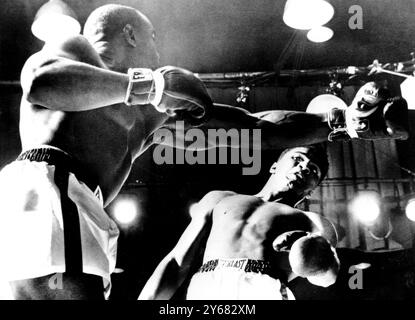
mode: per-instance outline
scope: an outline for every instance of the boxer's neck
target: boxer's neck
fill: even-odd
[[[114,60],[115,55],[114,50],[110,42],[106,41],[98,41],[93,44],[93,45],[98,54],[108,68],[108,69],[113,70],[115,69],[115,58]]]
[[[93,46],[108,69],[119,72],[126,73],[129,67],[131,67],[129,60],[125,52],[125,48],[118,44],[116,40],[110,41],[101,40],[94,43]]]

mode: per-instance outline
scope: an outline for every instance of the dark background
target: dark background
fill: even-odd
[[[327,25],[334,30],[334,36],[329,42],[318,44],[306,41],[305,31],[295,31],[284,24],[282,18],[285,0],[174,0],[119,0],[115,1],[93,0],[89,1],[75,0],[65,1],[77,14],[82,26],[91,11],[101,5],[109,3],[122,3],[139,9],[151,19],[157,31],[157,40],[163,64],[168,64],[184,67],[196,72],[267,71],[282,68],[311,68],[327,66],[369,65],[376,57],[382,62],[407,60],[413,48],[413,39],[415,3],[409,0],[330,0],[335,9],[335,15]],[[6,0],[0,2],[0,79],[18,79],[21,67],[26,58],[41,47],[41,42],[34,38],[29,29],[37,10],[46,0]],[[363,12],[363,30],[349,30],[348,23],[352,15],[348,12],[351,5],[361,5]]]

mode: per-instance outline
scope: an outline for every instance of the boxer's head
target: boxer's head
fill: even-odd
[[[113,4],[110,4],[99,7],[92,12],[85,23],[83,34],[95,48],[109,68],[118,71],[124,72],[131,67],[138,67],[156,69],[159,65],[159,55],[156,48],[154,28],[149,19],[139,11],[131,7]]]
[[[351,106],[362,112],[369,111],[373,110],[373,107],[379,104],[380,101],[386,101],[386,99],[390,97],[390,92],[384,84],[376,82],[368,82],[361,87],[356,94],[352,102]]]
[[[272,174],[268,183],[273,188],[275,193],[284,193],[298,199],[292,199],[297,201],[301,200],[306,196],[310,194],[326,176],[328,169],[328,162],[325,147],[321,145],[314,145],[310,146],[290,148],[283,151],[277,161],[271,166],[270,173]]]
[[[316,234],[308,234],[294,241],[290,249],[289,256],[289,261],[292,271],[299,276],[307,278],[313,284],[326,287],[332,284],[336,281],[337,275],[340,267],[340,263],[335,250],[325,238]]]

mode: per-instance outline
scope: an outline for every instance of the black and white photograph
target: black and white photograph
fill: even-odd
[[[199,313],[212,316],[255,315],[262,301],[289,300],[360,301],[415,300],[415,0],[1,0],[0,5],[0,300],[87,300],[134,301],[138,307],[146,301],[165,300],[153,312],[164,319],[179,317],[191,318]]]

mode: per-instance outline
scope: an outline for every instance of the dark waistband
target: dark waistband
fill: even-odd
[[[85,169],[78,163],[78,161],[64,151],[58,149],[46,147],[42,147],[38,148],[30,149],[21,153],[16,160],[18,161],[27,160],[38,162],[45,162],[50,165],[53,165],[60,168],[72,173],[77,177],[77,179],[83,182],[93,191],[97,188],[97,184],[92,182],[92,179],[89,174],[87,174]]]
[[[202,273],[205,272],[210,272],[216,269],[225,268],[233,268],[241,270],[245,272],[251,272],[272,275],[272,270],[271,263],[267,261],[261,260],[256,260],[245,258],[239,259],[219,259],[211,260],[205,263],[199,268],[198,272]]]

